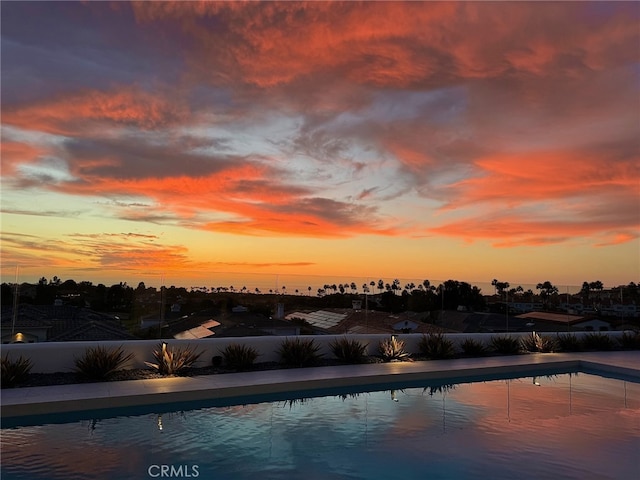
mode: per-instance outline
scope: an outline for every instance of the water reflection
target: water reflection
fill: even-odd
[[[392,471],[392,458],[402,458],[408,479],[428,462],[455,477],[468,478],[467,472],[445,470],[470,465],[492,477],[522,477],[509,466],[534,460],[528,478],[548,478],[551,473],[545,465],[560,469],[554,477],[576,478],[599,475],[622,479],[639,445],[640,384],[569,374],[461,384],[434,384],[369,392],[343,393],[326,397],[302,396],[284,401],[172,412],[162,411],[146,415],[105,419],[97,417],[76,423],[2,429],[2,478],[38,478],[37,472],[47,471],[46,478],[109,478],[142,478],[149,463],[200,464],[202,478],[249,478],[267,470],[269,478],[286,476],[286,472],[312,468],[318,477],[375,478]],[[91,466],[103,453],[111,463],[101,466],[101,476],[91,475]],[[600,465],[608,465],[612,472],[603,472]]]

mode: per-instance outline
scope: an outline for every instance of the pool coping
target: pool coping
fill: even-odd
[[[0,392],[0,415],[2,419],[132,407],[149,406],[173,403],[242,398],[258,395],[281,394],[288,392],[383,385],[396,382],[433,381],[494,377],[525,376],[543,372],[577,371],[627,379],[640,382],[640,351],[617,351],[613,352],[593,352],[537,354],[430,361],[380,363],[376,364],[332,366],[292,369],[285,369],[225,374],[66,385],[4,389]]]

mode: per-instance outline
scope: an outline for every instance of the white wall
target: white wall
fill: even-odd
[[[8,355],[11,360],[21,355],[31,360],[33,364],[32,373],[72,372],[74,368],[74,358],[82,356],[88,347],[102,346],[106,348],[116,348],[122,345],[126,353],[133,352],[134,358],[123,368],[146,368],[145,361],[153,362],[152,352],[159,344],[159,340],[136,340],[132,341],[74,342],[49,342],[25,344],[2,344],[2,356]],[[318,336],[284,337],[274,336],[223,338],[209,338],[194,340],[167,340],[168,346],[190,346],[203,353],[195,367],[210,366],[212,357],[218,355],[228,345],[233,343],[251,345],[261,353],[256,362],[270,362],[279,360],[277,352],[284,338],[310,338],[321,347],[320,353],[324,354],[325,358],[334,358],[328,345],[336,339],[345,335],[322,335]],[[459,333],[444,335],[452,340],[456,349],[460,350],[460,344],[468,337],[488,344],[495,333],[479,333],[469,334]],[[368,344],[367,355],[377,355],[380,340],[388,339],[390,335],[346,335],[351,339],[356,339]],[[413,354],[418,354],[418,344],[423,334],[399,334],[395,337],[406,342],[406,351]],[[611,332],[600,332],[613,338],[620,337],[624,332],[613,331]],[[508,334],[514,337],[529,336],[530,332]],[[593,332],[575,332],[577,337]],[[555,333],[543,333],[547,336],[555,336]]]

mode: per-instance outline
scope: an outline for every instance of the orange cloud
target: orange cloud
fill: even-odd
[[[475,164],[478,168],[479,174],[451,185],[457,196],[450,202],[449,207],[488,201],[503,201],[516,204],[531,200],[545,200],[605,191],[622,189],[627,190],[635,189],[640,179],[640,169],[635,162],[618,161],[603,166],[600,158],[585,152],[525,152],[513,154],[503,154],[477,160]]]
[[[169,102],[159,95],[153,95],[133,87],[127,87],[108,92],[85,89],[87,90],[61,95],[57,98],[27,105],[19,105],[3,108],[2,115],[3,123],[24,129],[65,135],[103,128],[102,124],[126,126],[135,126],[142,129],[152,129],[171,124],[175,124],[185,119],[187,113],[185,108]]]
[[[111,7],[100,46],[118,58],[128,52],[111,50],[131,7],[143,41],[162,29],[163,37],[138,51],[161,51],[171,43],[180,54],[176,70],[135,71],[135,83],[115,82],[103,91],[87,86],[42,100],[3,104],[3,123],[18,129],[65,135],[55,155],[56,164],[24,173],[17,165],[36,161],[41,151],[3,142],[4,173],[20,188],[42,188],[73,195],[114,199],[109,212],[119,218],[254,235],[350,236],[360,234],[394,235],[424,233],[489,240],[497,246],[540,245],[562,242],[576,235],[592,237],[599,246],[637,239],[638,135],[636,45],[640,38],[631,7],[624,5],[593,10],[589,5],[569,2],[536,6],[521,1],[496,5],[477,2],[135,2]],[[143,205],[123,205],[116,200],[131,197]],[[48,175],[47,169],[58,168],[66,175]],[[151,93],[139,85],[163,85]],[[88,3],[82,11],[105,7]]]
[[[165,271],[182,270],[188,268],[196,268],[195,264],[188,259],[188,249],[180,245],[163,245],[153,236],[126,234],[75,234],[59,240],[46,239],[30,235],[26,235],[9,232],[2,232],[3,252],[3,265],[19,265],[26,268],[46,265],[63,269],[97,270],[105,268],[118,271],[145,270]]]
[[[134,2],[132,7],[138,21],[142,24],[176,19],[184,32],[196,39],[202,48],[191,50],[191,66],[203,75],[224,63],[226,77],[237,75],[239,80],[265,88],[272,87],[331,70],[340,70],[354,83],[381,86],[406,87],[425,83],[438,85],[453,77],[475,79],[515,73],[536,74],[573,74],[583,68],[601,69],[615,62],[634,59],[631,51],[621,51],[620,44],[632,45],[638,38],[637,30],[623,10],[611,16],[603,28],[594,30],[588,21],[578,21],[587,15],[583,6],[563,3],[532,9],[529,4],[517,2],[496,7],[475,2],[270,2]],[[223,22],[208,25],[213,17]],[[230,49],[225,54],[220,45],[224,44]],[[566,18],[577,19],[568,25]],[[482,37],[481,42],[468,40]]]
[[[18,165],[34,163],[45,151],[43,148],[31,144],[3,139],[0,143],[0,153],[3,175],[8,176],[15,174]]]
[[[468,241],[483,239],[493,241],[493,246],[498,247],[531,246],[541,246],[565,242],[577,238],[600,237],[604,235],[612,239],[596,245],[601,246],[621,243],[638,238],[639,233],[615,233],[618,227],[617,222],[613,219],[607,222],[566,218],[562,220],[546,220],[539,218],[532,220],[523,220],[524,215],[497,214],[493,216],[470,217],[428,229],[429,233],[458,237]],[[640,232],[640,223],[634,226]]]

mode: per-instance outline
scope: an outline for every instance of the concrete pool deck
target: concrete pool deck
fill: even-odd
[[[189,402],[284,393],[294,391],[308,391],[324,389],[383,385],[396,382],[460,380],[496,376],[530,376],[542,372],[574,371],[628,379],[640,382],[640,351],[616,351],[517,355],[432,361],[402,362],[272,370],[239,373],[95,383],[3,389],[0,398],[0,414],[3,419],[117,408],[147,406],[181,402]]]

